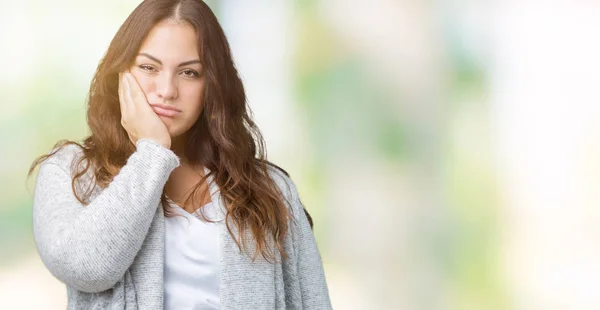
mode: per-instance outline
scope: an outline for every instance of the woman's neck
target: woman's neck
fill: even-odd
[[[188,163],[186,156],[186,151],[185,153],[187,143],[187,139],[184,135],[180,135],[180,136],[172,138],[171,145],[171,149],[181,160],[182,165]]]

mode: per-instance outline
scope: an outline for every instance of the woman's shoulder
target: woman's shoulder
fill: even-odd
[[[301,214],[305,215],[308,224],[309,230],[312,230],[313,224],[312,218],[308,212],[305,208],[300,199],[296,186],[294,182],[287,171],[280,167],[274,164],[269,162],[267,165],[269,170],[270,177],[277,185],[280,191],[287,201],[287,205],[290,209],[292,211],[292,215],[296,218]]]
[[[52,164],[58,166],[66,172],[72,171],[74,167],[78,162],[83,155],[83,151],[82,147],[76,144],[72,143],[69,143],[58,146],[55,146],[48,154],[49,156],[45,162],[41,165]]]
[[[296,186],[289,173],[282,168],[270,162],[267,162],[268,173],[270,177],[275,183],[282,193],[287,199],[296,199],[298,195]]]

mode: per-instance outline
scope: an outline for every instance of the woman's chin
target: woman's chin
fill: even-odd
[[[167,129],[169,133],[171,136],[176,135],[178,130],[171,120],[165,117],[161,117],[160,116],[161,120]]]
[[[166,127],[169,133],[172,138],[178,137],[182,135],[188,131],[193,125],[194,124],[186,124],[185,120],[183,119],[179,119],[179,120],[168,117],[162,116],[158,116]]]
[[[161,115],[157,114],[157,115],[159,118],[167,128],[169,128],[173,127],[174,122],[175,123],[173,118],[171,117]]]
[[[182,135],[183,132],[181,131],[179,127],[171,126],[170,126],[167,124],[165,124],[169,133],[169,134],[171,138],[175,138],[181,135]]]

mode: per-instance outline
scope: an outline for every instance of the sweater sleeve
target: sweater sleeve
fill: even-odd
[[[330,298],[321,257],[314,235],[300,199],[295,184],[290,178],[279,173],[279,177],[285,181],[284,194],[290,203],[290,207],[293,215],[293,220],[291,224],[290,231],[293,244],[296,267],[302,302],[302,309],[332,309]]]
[[[75,197],[72,191],[69,164],[46,160],[40,167],[34,191],[33,212],[33,231],[37,249],[44,264],[55,277],[64,283],[78,290],[91,293],[104,291],[111,288],[121,279],[141,248],[159,204],[162,191],[170,174],[180,163],[179,158],[170,150],[150,140],[142,139],[136,143],[136,151],[128,158],[127,162],[106,188],[85,207]]]

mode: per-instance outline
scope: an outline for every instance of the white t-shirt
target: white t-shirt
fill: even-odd
[[[164,309],[219,309],[219,271],[220,267],[219,232],[217,223],[203,222],[199,208],[193,215],[173,203],[172,205],[175,211],[183,215],[165,218],[164,299]],[[205,216],[212,220],[216,219],[216,213],[212,202],[203,207]]]

